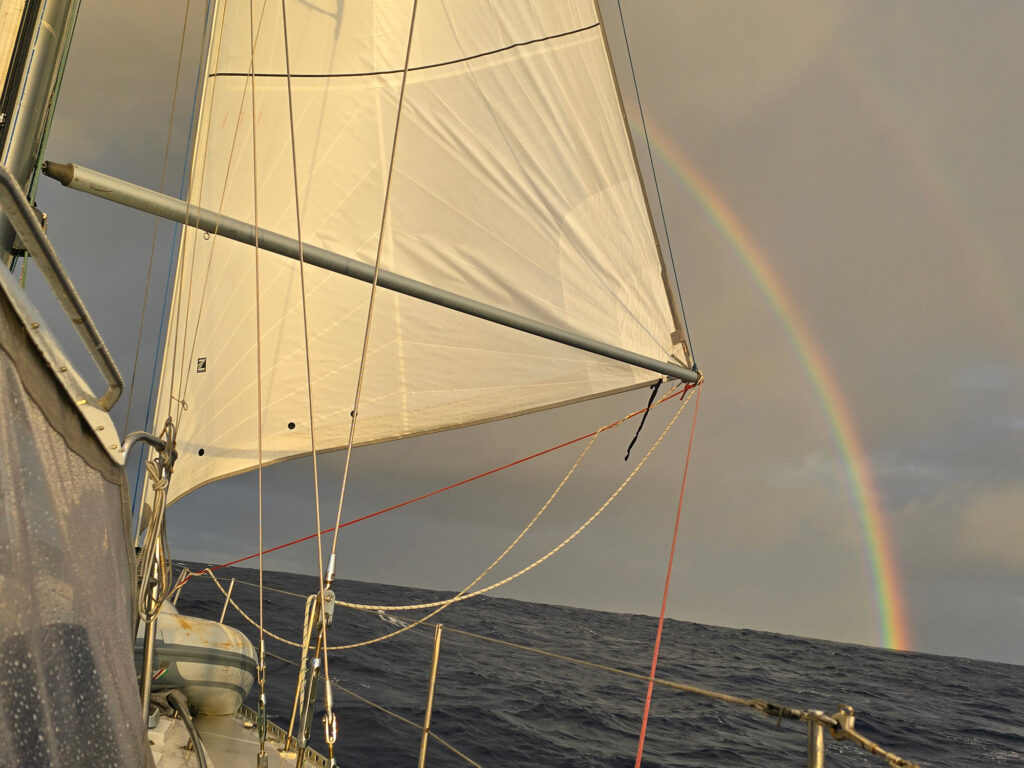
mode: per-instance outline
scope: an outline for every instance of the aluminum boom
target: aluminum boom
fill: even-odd
[[[251,245],[258,243],[260,248],[295,260],[299,258],[299,242],[293,238],[255,227],[251,224],[191,205],[181,200],[77,165],[45,162],[43,172],[66,186],[188,226]],[[644,356],[441,289],[382,269],[378,272],[377,284],[381,287],[505,326],[690,383],[698,382],[700,373],[677,364]],[[364,263],[304,242],[301,247],[303,262],[369,283],[373,282],[374,266]]]

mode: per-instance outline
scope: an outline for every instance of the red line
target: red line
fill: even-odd
[[[635,768],[640,768],[651,702],[654,681],[659,654],[670,584],[674,555],[676,547],[687,476],[701,392],[698,388],[691,429],[684,468],[671,547],[669,556],[663,596],[650,672],[650,679],[648,684],[636,757]]]
[[[534,454],[416,497],[341,524],[339,528],[355,524],[469,483],[531,460],[592,437],[601,430],[597,430]],[[314,533],[307,536],[264,550],[263,555],[315,538],[318,534]],[[645,412],[649,408],[642,408],[602,428],[604,430],[613,428]],[[231,566],[257,557],[262,553],[258,552],[211,568],[212,571]],[[688,384],[682,391],[668,395],[655,403],[654,407],[676,397],[682,397],[694,384]],[[321,531],[320,536],[334,531],[334,525]]]

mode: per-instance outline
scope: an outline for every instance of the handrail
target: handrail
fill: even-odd
[[[124,386],[122,377],[107,347],[36,216],[22,189],[7,169],[0,165],[0,207],[13,227],[25,250],[34,257],[56,297],[71,321],[108,386],[97,402],[103,410],[110,411],[122,393]]]

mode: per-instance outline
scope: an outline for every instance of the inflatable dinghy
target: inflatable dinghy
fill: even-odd
[[[165,602],[157,619],[152,684],[152,691],[177,688],[185,694],[191,709],[203,714],[226,715],[237,711],[254,683],[257,666],[257,657],[252,643],[238,630],[217,622],[180,615],[171,603]],[[141,674],[145,626],[141,625],[135,644],[136,674]]]

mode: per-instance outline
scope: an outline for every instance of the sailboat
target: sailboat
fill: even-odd
[[[4,122],[3,225],[7,254],[32,257],[58,292],[109,386],[98,398],[78,375],[10,274],[2,274],[3,387],[4,511],[9,555],[1,562],[4,622],[0,751],[20,764],[329,765],[309,747],[314,707],[322,707],[328,753],[338,730],[325,677],[336,605],[386,612],[406,606],[367,606],[334,592],[337,544],[353,448],[556,408],[609,394],[662,385],[661,398],[687,404],[703,378],[692,356],[673,270],[666,264],[612,63],[600,9],[592,0],[320,2],[220,0],[211,9],[200,98],[183,200],[76,165],[44,158],[44,139],[77,8],[76,2],[23,3],[11,28]],[[174,580],[166,544],[166,507],[206,484],[247,472],[261,474],[267,465],[311,456],[317,530],[333,528],[320,546],[319,586],[293,639],[303,652],[291,729],[283,731],[240,702],[266,671],[263,624],[253,643],[221,622],[180,617],[169,600],[185,579]],[[122,439],[107,413],[124,384],[67,278],[30,203],[40,172],[67,186],[183,224],[151,423]],[[745,705],[808,723],[810,764],[821,764],[825,729],[901,765],[910,764],[856,734],[852,712],[829,716],[754,702]],[[319,510],[318,455],[345,450],[336,508]],[[124,466],[130,450],[147,450],[146,481],[133,518]],[[453,599],[467,599],[498,584],[477,580]],[[420,764],[431,732],[428,699]]]

